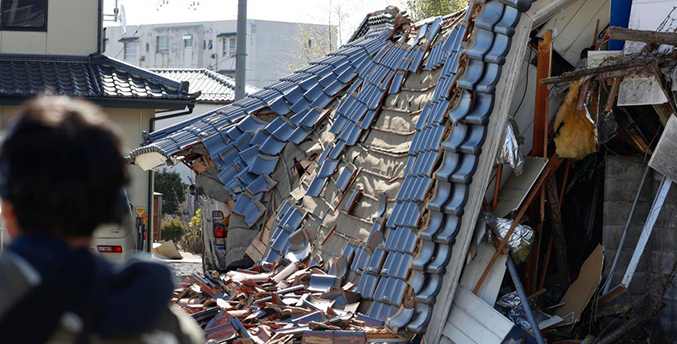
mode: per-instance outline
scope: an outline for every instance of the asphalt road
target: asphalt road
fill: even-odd
[[[182,251],[180,252],[184,259],[158,259],[170,266],[174,272],[177,277],[181,277],[188,276],[196,272],[202,272],[202,263],[201,256]]]

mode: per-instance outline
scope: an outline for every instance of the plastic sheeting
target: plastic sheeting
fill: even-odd
[[[530,227],[526,225],[518,224],[514,230],[506,246],[512,251],[514,260],[519,263],[525,261],[529,254],[531,245],[534,239],[534,230]],[[497,236],[499,240],[503,240],[503,239],[512,225],[513,220],[502,218],[488,213],[485,217],[487,225],[491,230]],[[491,242],[491,238],[489,236],[489,242]]]
[[[504,295],[496,301],[496,307],[497,309],[517,325],[531,332],[531,325],[527,319],[525,311],[517,291],[513,291]],[[544,321],[550,319],[552,316],[545,313],[539,310],[535,310],[534,313],[536,320],[540,325]],[[538,326],[543,328],[543,325]]]
[[[519,148],[520,142],[524,139],[517,133],[516,124],[512,119],[507,122],[505,132],[503,145],[500,148],[496,160],[496,164],[506,164],[510,165],[516,175],[520,175],[522,173],[522,169],[524,162],[524,158]]]

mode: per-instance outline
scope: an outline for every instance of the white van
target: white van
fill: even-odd
[[[132,211],[131,204],[127,198],[127,203],[129,207],[128,211],[129,215],[123,217],[122,224],[105,224],[98,227],[94,232],[92,241],[90,245],[90,249],[93,253],[98,254],[112,261],[121,261],[125,258],[133,254],[137,251],[137,240],[136,229],[134,228],[135,220],[135,215]]]
[[[228,226],[224,224],[230,215],[224,203],[213,199],[207,196],[203,196],[204,200],[202,203],[202,237],[204,245],[204,251],[202,255],[203,267],[204,271],[211,270],[223,270],[226,266],[226,240],[228,233]]]
[[[96,229],[93,235],[93,239],[90,245],[90,250],[95,253],[114,261],[120,261],[132,254],[136,251],[136,232],[133,226],[131,210],[129,216],[124,216],[122,220],[122,225],[115,224],[103,225]],[[0,252],[9,244],[9,237],[3,221],[0,221]]]

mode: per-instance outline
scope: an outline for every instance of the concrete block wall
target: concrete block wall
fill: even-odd
[[[652,234],[629,287],[630,294],[635,298],[649,292],[654,301],[659,299],[666,281],[677,261],[677,185],[673,185],[656,222]],[[609,269],[612,262],[646,165],[641,159],[629,157],[608,156],[606,160],[604,195],[603,241],[605,249],[605,272]],[[662,176],[658,173],[651,170],[640,193],[640,197],[628,230],[627,238],[611,282],[612,287],[620,283],[636,246],[655,195],[658,191]],[[677,337],[677,289],[673,284],[662,297],[665,307],[652,322],[653,335],[677,343],[671,339]]]

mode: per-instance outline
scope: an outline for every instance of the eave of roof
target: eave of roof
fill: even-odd
[[[103,55],[92,55],[88,57],[74,56],[27,55],[0,54],[0,105],[11,105],[23,102],[27,98],[43,93],[49,93],[87,98],[105,107],[179,109],[194,103],[200,93],[189,93],[186,85]]]

